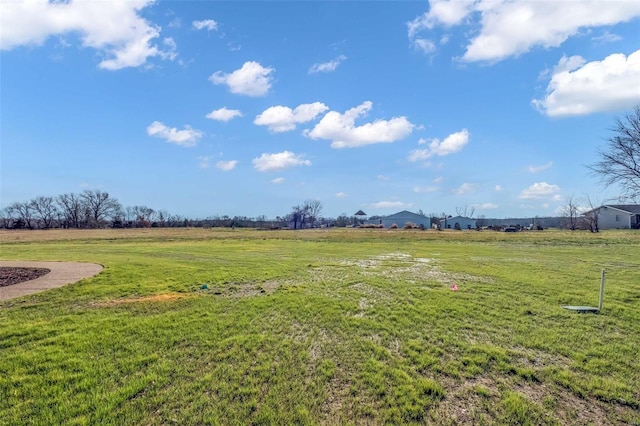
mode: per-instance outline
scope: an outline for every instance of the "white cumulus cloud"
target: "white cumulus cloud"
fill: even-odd
[[[537,182],[528,187],[521,191],[519,198],[522,199],[552,199],[555,197],[557,198],[559,194],[560,188],[558,185],[550,184],[546,182]]]
[[[207,20],[197,20],[192,22],[193,27],[198,30],[202,30],[205,29],[209,31],[213,31],[217,30],[217,26],[218,24],[215,20],[209,19]]]
[[[408,23],[408,37],[412,43],[420,39],[419,34],[425,30],[431,30],[437,26],[448,28],[459,25],[467,25],[473,28],[479,27],[478,31],[468,31],[471,35],[464,53],[461,58],[465,62],[485,61],[494,62],[525,53],[536,47],[550,48],[559,46],[571,37],[579,35],[586,29],[611,26],[621,22],[627,22],[640,16],[640,2],[633,0],[604,1],[600,0],[569,1],[507,0],[431,0],[429,11]]]
[[[175,58],[175,43],[169,38],[164,40],[166,50],[154,42],[160,35],[160,28],[140,16],[141,10],[155,2],[151,0],[76,1],[59,1],[53,2],[41,1],[0,1],[0,27],[2,31],[0,38],[0,49],[6,50],[25,45],[41,45],[50,37],[74,33],[79,35],[82,47],[95,49],[100,52],[102,60],[99,64],[100,69],[117,70],[124,68],[141,66],[146,63],[148,58],[155,57],[171,60]]]
[[[451,26],[459,24],[469,13],[474,2],[473,0],[442,1],[443,0],[430,0],[430,11],[421,15],[407,23],[408,35],[410,41],[414,48],[421,51],[426,54],[432,53],[436,51],[437,47],[434,41],[418,36],[421,31],[433,29],[437,24],[441,24],[445,26]],[[441,38],[441,44],[447,44],[448,38],[446,35]]]
[[[216,110],[211,111],[206,117],[207,118],[218,121],[227,122],[235,118],[244,116],[239,110],[229,109],[225,107],[221,108]]]
[[[348,58],[344,55],[340,55],[332,60],[328,62],[322,63],[316,63],[311,66],[309,70],[309,74],[324,72],[324,73],[333,72],[341,63]]]
[[[297,124],[307,122],[312,120],[322,113],[330,109],[324,104],[319,102],[315,102],[310,104],[302,104],[294,109],[284,106],[274,106],[267,109],[255,118],[254,124],[263,126],[267,126],[269,130],[276,133],[294,130]]]
[[[470,139],[470,134],[467,129],[464,129],[459,132],[454,133],[448,136],[442,141],[436,138],[432,139],[428,146],[428,148],[415,150],[410,153],[407,159],[412,162],[426,160],[434,156],[444,156],[458,152],[464,148]],[[420,144],[424,144],[421,138]]]
[[[271,180],[272,183],[277,184],[281,184],[285,182],[285,178],[281,177],[279,177]]]
[[[198,141],[203,135],[201,131],[193,129],[189,126],[185,126],[184,130],[179,130],[176,128],[171,128],[159,121],[155,121],[146,128],[148,135],[164,139],[169,143],[171,143],[185,147],[192,147],[196,145]]]
[[[336,197],[339,198],[344,198],[348,197],[348,194],[347,194],[343,192],[338,192],[337,194],[336,192]]]
[[[356,107],[348,110],[344,114],[334,111],[329,111],[312,130],[306,130],[305,135],[314,139],[326,139],[332,141],[331,148],[347,148],[363,146],[371,144],[395,142],[411,134],[415,126],[407,120],[405,116],[391,118],[390,120],[376,120],[356,127],[355,120],[367,114],[371,110],[372,104],[369,100]]]
[[[254,61],[249,61],[244,63],[241,68],[230,73],[226,73],[219,71],[212,74],[209,78],[211,82],[217,85],[223,84],[228,86],[231,93],[244,95],[253,97],[257,97],[266,95],[271,87],[273,78],[271,74],[275,71],[273,68],[265,67]]]
[[[563,57],[556,67],[546,90],[546,96],[542,99],[532,100],[533,105],[542,113],[552,117],[584,115],[596,112],[622,110],[630,108],[640,102],[640,49],[627,56],[621,53],[611,54],[601,61],[586,62],[582,57],[574,56],[569,58]]]
[[[409,37],[414,37],[419,32],[426,29],[431,29],[440,24],[447,26],[451,26],[459,24],[470,12],[475,0],[459,0],[455,1],[441,0],[429,0],[430,11],[419,16],[407,24]]]
[[[577,2],[571,1],[550,2],[531,0],[518,2],[504,1],[495,2],[493,7],[482,10],[482,29],[479,35],[471,41],[463,57],[464,61],[492,61],[527,52],[534,46],[540,46],[546,48],[559,46],[570,37],[578,34],[580,29],[612,25],[630,20],[634,17],[640,16],[640,3],[633,0],[623,0],[608,2],[594,0]]]
[[[304,155],[300,154],[295,154],[288,151],[284,151],[280,153],[272,153],[274,154],[263,153],[260,157],[253,159],[254,168],[259,171],[263,172],[284,170],[296,166],[311,166],[311,161],[304,159]]]
[[[234,169],[238,163],[238,161],[237,160],[233,160],[225,161],[221,160],[216,163],[216,168],[217,168],[224,171],[229,171]]]

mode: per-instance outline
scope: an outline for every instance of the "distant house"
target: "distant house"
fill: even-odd
[[[640,229],[640,205],[604,205],[595,209],[585,213],[585,217],[597,215],[597,222],[598,228],[603,230],[610,229]]]
[[[476,229],[477,224],[476,220],[471,218],[460,216],[456,216],[454,217],[449,217],[440,219],[440,224],[442,229],[458,229],[462,230],[469,229]]]
[[[394,224],[401,228],[407,223],[411,223],[418,226],[422,225],[428,229],[431,225],[431,221],[429,217],[421,215],[404,210],[394,214],[376,219],[368,220],[364,223],[370,224],[381,225],[385,228],[389,228]]]

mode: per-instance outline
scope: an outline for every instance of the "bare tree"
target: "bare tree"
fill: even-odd
[[[31,202],[14,202],[10,207],[13,211],[16,217],[16,221],[14,221],[14,227],[16,227],[16,222],[23,226],[17,226],[19,227],[26,227],[29,229],[33,229],[33,214],[34,212],[32,207]]]
[[[157,211],[156,212],[156,216],[158,224],[160,227],[164,227],[170,215],[169,214],[166,210],[159,210]]]
[[[564,207],[562,212],[563,216],[567,218],[569,230],[575,231],[578,220],[579,208],[578,204],[573,196],[566,197],[566,203]]]
[[[345,213],[341,213],[334,221],[334,226],[339,227],[344,227],[348,226],[353,223],[353,218],[351,218]]]
[[[323,209],[323,205],[321,201],[317,200],[306,200],[303,205],[305,211],[309,222],[309,226],[313,227],[316,221],[319,219]]]
[[[154,213],[155,213],[154,209],[150,208],[146,206],[134,206],[130,208],[128,206],[127,210],[131,209],[133,218],[134,218],[136,227],[150,227]]]
[[[68,194],[61,194],[56,198],[56,202],[62,215],[63,221],[63,227],[67,228],[69,227],[80,228],[81,223],[84,218],[85,211],[81,197],[78,194],[70,193]]]
[[[107,218],[116,214],[121,210],[121,204],[115,199],[110,197],[108,193],[97,190],[92,191],[90,190],[85,190],[81,196],[89,214],[90,226],[94,226],[96,227]]]
[[[52,227],[54,220],[58,218],[59,214],[59,211],[54,201],[53,197],[38,196],[30,202],[31,207],[34,213],[35,219],[39,221],[42,228],[48,229]]]
[[[615,125],[610,129],[614,134],[607,139],[606,148],[598,151],[600,160],[589,167],[594,175],[599,177],[606,186],[618,184],[626,196],[631,199],[637,199],[640,195],[640,105],[637,105],[631,113],[625,115],[623,119],[617,119]]]
[[[598,213],[599,208],[601,204],[594,202],[588,195],[585,200],[588,206],[589,210],[584,213],[584,217],[592,233],[593,232],[599,232]]]
[[[473,218],[473,217],[475,213],[475,207],[466,205],[463,207],[456,207],[456,214],[459,216],[469,218]]]
[[[167,222],[167,226],[172,227],[180,227],[184,226],[184,223],[186,219],[182,216],[178,215],[169,215],[166,220]]]
[[[0,211],[0,221],[2,228],[7,229],[12,229],[16,215],[13,206],[8,206],[1,210]]]
[[[123,219],[128,225],[126,226],[133,226],[133,222],[135,221],[136,217],[136,208],[133,206],[126,206],[123,210],[122,215],[123,213]]]
[[[265,215],[258,215],[255,220],[257,228],[264,228],[268,219],[267,218]]]
[[[292,211],[290,214],[291,220],[294,224],[294,229],[304,229],[305,223],[307,216],[307,209],[305,205],[297,205],[292,207]]]

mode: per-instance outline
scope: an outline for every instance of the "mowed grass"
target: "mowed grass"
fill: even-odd
[[[100,275],[68,286],[27,297],[0,302],[0,424],[532,424],[640,424],[640,231],[612,231],[598,233],[547,231],[512,234],[468,231],[338,230],[280,231],[190,229],[180,230],[0,232],[0,259],[98,262],[106,267]],[[562,309],[561,305],[597,305],[601,268],[607,271],[604,310],[599,314],[579,314]]]

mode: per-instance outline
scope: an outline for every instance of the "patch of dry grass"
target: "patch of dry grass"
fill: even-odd
[[[144,303],[163,303],[170,302],[182,299],[194,297],[193,295],[181,293],[165,293],[163,294],[158,294],[149,296],[133,297],[113,299],[112,300],[96,302],[91,304],[92,306],[101,307],[111,307],[129,304]]]

